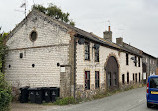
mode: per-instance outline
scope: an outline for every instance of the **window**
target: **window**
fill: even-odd
[[[115,71],[113,77],[114,75],[113,79],[114,77],[114,86],[117,86],[117,73]]]
[[[36,31],[32,31],[30,35],[30,39],[33,43],[37,38],[37,32]]]
[[[99,62],[99,48],[95,48],[95,62]]]
[[[95,88],[99,88],[99,71],[95,71]]]
[[[138,67],[140,67],[140,56],[138,59]]]
[[[133,74],[133,83],[134,81],[134,72]]]
[[[148,87],[153,88],[158,88],[158,78],[151,78],[150,81],[150,86]]]
[[[108,72],[108,86],[109,88],[112,84],[111,83],[111,72]]]
[[[9,63],[9,68],[11,68],[11,65]]]
[[[124,75],[125,77],[124,73],[122,76],[122,84],[125,84],[125,79]]]
[[[140,81],[140,72],[139,74],[139,83]]]
[[[127,84],[129,84],[129,72],[127,72]]]
[[[35,64],[32,64],[33,69],[35,66]]]
[[[146,64],[148,62],[146,57]]]
[[[137,72],[135,75],[135,80],[137,84]]]
[[[135,60],[134,63],[135,61],[135,66],[137,66],[137,57],[135,55]]]
[[[126,54],[126,65],[129,65],[129,57],[127,53]]]
[[[85,71],[85,88],[86,90],[90,89],[90,71]]]
[[[20,53],[20,58],[23,58],[23,53]]]
[[[87,42],[85,42],[85,60],[90,60],[90,44]]]

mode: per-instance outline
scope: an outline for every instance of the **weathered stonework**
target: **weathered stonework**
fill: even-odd
[[[74,44],[75,46],[74,42],[75,44],[74,40],[75,42],[75,37],[74,37],[76,33],[74,31],[70,30],[68,33],[70,34],[71,40],[69,42],[70,46],[69,47],[69,65],[71,66],[70,79],[70,84],[71,88],[70,86],[71,90],[71,96],[74,96],[75,92],[74,94],[74,88],[75,86],[74,83],[75,85],[74,78],[75,80],[74,75],[74,66],[75,68],[74,63],[74,55],[75,57],[74,52],[75,54],[74,49]]]
[[[142,61],[143,59],[143,64],[145,64],[146,68],[146,75],[147,77],[151,75],[155,75],[156,73],[156,69],[157,65],[156,62],[157,62],[155,57],[152,56],[148,54],[144,53],[143,54],[143,58]]]
[[[36,87],[57,87],[61,88],[61,95],[62,97],[66,96],[70,96],[70,81],[71,67],[64,66],[66,67],[66,72],[61,74],[60,70],[60,66],[57,66],[57,62],[61,65],[69,65],[69,55],[68,55],[70,45],[69,43],[71,39],[67,28],[63,26],[56,23],[55,21],[53,22],[47,18],[46,18],[35,13],[31,13],[27,18],[27,20],[25,20],[25,24],[21,25],[12,31],[15,32],[11,34],[6,44],[9,48],[8,55],[6,55],[5,71],[6,75],[6,80],[11,83],[11,85],[17,89],[21,88],[19,87],[29,86],[33,88]],[[32,30],[36,30],[38,34],[37,40],[33,43],[30,39],[30,34]],[[24,58],[20,58],[20,53],[22,53]],[[35,65],[34,67],[31,65]]]
[[[71,73],[71,67],[69,66],[63,66],[61,67],[65,67],[65,72],[61,72],[60,75],[60,97],[67,97],[71,96],[71,84],[70,80],[72,79],[70,79]]]
[[[99,90],[103,92],[107,89],[106,86],[106,73],[105,69],[106,63],[109,57],[114,56],[116,59],[118,63],[119,67],[119,87],[125,86],[123,84],[122,86],[122,74],[125,74],[125,85],[127,84],[127,77],[126,75],[128,71],[129,73],[129,81],[133,81],[133,73],[141,73],[141,81],[142,79],[142,64],[140,67],[136,67],[134,64],[133,60],[130,59],[130,58],[136,56],[134,55],[129,54],[129,61],[129,65],[126,65],[126,53],[124,52],[120,52],[120,51],[105,47],[106,46],[100,46],[99,51],[99,57],[100,61],[99,62],[95,62],[94,59],[94,52],[92,46],[95,44],[92,42],[90,42],[90,61],[85,61],[84,58],[84,45],[77,45],[77,62],[76,60],[77,66],[76,79],[76,83],[78,87],[76,90],[77,94],[81,95],[81,97],[86,97],[91,95],[96,94],[97,90],[96,88],[95,90],[95,86],[93,86],[95,83],[95,71],[100,71],[100,88]],[[90,90],[85,90],[84,87],[84,71],[90,71],[90,82],[91,86]],[[142,59],[140,62],[142,63]],[[132,84],[134,83],[132,82],[131,82]]]
[[[117,38],[116,40],[118,45],[119,45],[125,48],[130,50],[135,53],[142,55],[143,70],[144,75],[143,73],[143,75],[146,76],[142,78],[144,78],[144,81],[146,81],[148,77],[148,76],[153,75],[157,74],[156,73],[156,58],[148,54],[137,48],[132,46],[129,44],[123,42],[123,38]]]
[[[28,15],[26,19],[13,30],[6,44],[9,48],[8,53],[6,56],[5,70],[6,76],[6,80],[10,82],[15,89],[19,89],[20,87],[29,86],[33,88],[36,87],[60,87],[60,96],[65,97],[72,96],[84,98],[86,97],[90,97],[96,94],[105,92],[107,89],[106,72],[105,68],[108,60],[111,56],[115,57],[118,64],[119,72],[118,83],[119,81],[119,87],[127,85],[127,72],[129,72],[129,78],[131,85],[133,80],[132,75],[134,73],[141,73],[141,79],[142,77],[142,64],[140,67],[136,67],[133,62],[130,58],[136,56],[130,52],[129,57],[129,65],[126,65],[126,52],[119,49],[119,46],[114,45],[115,48],[101,44],[99,50],[99,62],[95,62],[95,54],[94,47],[95,41],[86,38],[85,40],[90,42],[90,60],[88,61],[84,59],[85,55],[85,49],[84,44],[79,44],[78,41],[82,33],[77,34],[78,32],[74,30],[60,22],[55,21],[48,17],[43,14],[34,11]],[[90,90],[85,90],[85,71],[90,71]],[[95,71],[99,71],[99,88],[95,88]],[[33,41],[30,40],[30,34],[33,30],[37,32],[38,35],[37,40]],[[122,74],[125,74],[125,85],[122,82]],[[89,35],[91,33],[83,32],[85,35]],[[20,59],[20,53],[24,56]]]

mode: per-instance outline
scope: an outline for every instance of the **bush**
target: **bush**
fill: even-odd
[[[75,104],[76,102],[74,98],[72,97],[64,97],[66,98],[58,99],[53,103],[56,105],[62,105]]]
[[[4,61],[6,52],[7,47],[6,47],[4,42],[6,37],[7,37],[8,33],[3,33],[5,34],[0,34],[0,111],[7,111],[9,110],[9,106],[11,101],[12,96],[11,95],[11,88],[5,80],[4,75],[2,72],[3,72],[4,65],[5,59]]]
[[[0,111],[8,111],[9,110],[9,106],[11,101],[12,96],[11,95],[11,88],[7,83],[4,78],[4,74],[0,73]]]

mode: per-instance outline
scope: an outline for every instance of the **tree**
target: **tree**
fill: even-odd
[[[63,22],[69,24],[73,26],[75,26],[75,22],[72,21],[74,20],[69,19],[70,14],[68,13],[69,12],[65,13],[58,7],[55,5],[51,4],[50,3],[48,7],[44,7],[44,6],[37,4],[39,5],[33,5],[33,8],[31,9],[35,9],[38,10],[43,13],[53,18]]]
[[[7,47],[5,46],[4,41],[8,34],[9,33],[3,33],[1,34],[0,35],[0,71],[3,72],[2,70],[3,66],[2,64],[5,62],[4,59],[5,58],[4,55],[5,57]]]
[[[4,34],[0,34],[0,67],[1,71],[0,72],[0,111],[7,111],[9,110],[9,106],[11,101],[12,96],[11,95],[11,88],[5,80],[5,77],[2,70],[3,65],[4,61],[4,57],[6,53],[6,49],[7,49],[4,43],[4,40],[8,34],[9,33],[2,33]]]

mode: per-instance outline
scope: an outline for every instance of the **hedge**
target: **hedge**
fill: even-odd
[[[9,108],[12,97],[11,92],[11,88],[5,80],[4,78],[4,74],[0,73],[0,111],[7,111],[11,108],[10,107]]]

